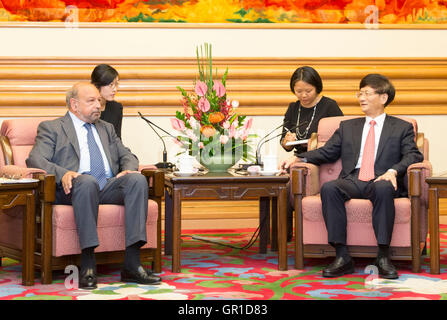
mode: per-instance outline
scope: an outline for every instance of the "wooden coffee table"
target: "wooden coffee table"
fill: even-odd
[[[289,175],[273,176],[243,176],[233,173],[209,173],[205,175],[200,175],[184,177],[178,177],[171,173],[166,173],[165,178],[165,255],[172,255],[172,272],[178,273],[181,269],[180,253],[181,249],[181,203],[185,200],[226,200],[230,201],[260,199],[260,214],[266,216],[266,211],[262,212],[270,202],[277,204],[278,215],[277,216],[278,222],[272,225],[277,228],[278,240],[278,270],[287,270],[287,250],[286,227],[287,221],[286,212],[287,190],[286,184],[289,180]]]
[[[428,183],[429,187],[429,224],[430,246],[430,274],[440,274],[440,247],[439,224],[439,198],[447,198],[447,172],[444,173],[439,175],[426,178],[426,182]]]
[[[9,209],[18,206],[24,206],[23,217],[23,232],[22,255],[21,261],[22,263],[22,284],[26,286],[30,286],[34,285],[34,262],[35,240],[35,226],[36,222],[35,213],[35,206],[38,192],[39,182],[29,182],[25,183],[0,183],[0,209],[3,210]]]

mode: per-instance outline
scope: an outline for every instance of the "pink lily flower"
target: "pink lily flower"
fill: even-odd
[[[229,138],[232,138],[236,136],[236,129],[234,124],[233,123],[230,127],[229,132]]]
[[[228,142],[229,138],[229,137],[225,135],[221,135],[220,138],[221,145],[222,144],[226,144]]]
[[[178,131],[183,131],[185,128],[185,124],[182,120],[175,118],[171,118],[171,124],[174,129]]]
[[[189,121],[190,124],[193,129],[198,129],[200,128],[200,124],[195,118],[191,117]]]
[[[194,142],[195,142],[199,139],[198,138],[194,133],[193,130],[189,129],[186,129],[186,135]]]
[[[226,91],[225,87],[224,86],[221,81],[215,80],[217,81],[214,81],[213,89],[218,97],[223,97],[225,95]]]
[[[244,129],[248,131],[251,127],[252,126],[253,118],[250,118],[244,125]]]
[[[198,105],[199,109],[203,112],[205,112],[209,111],[210,107],[210,103],[209,102],[205,97],[201,97],[199,101],[198,100]]]
[[[208,89],[206,84],[202,81],[197,81],[195,88],[195,91],[198,96],[203,97],[206,95]]]

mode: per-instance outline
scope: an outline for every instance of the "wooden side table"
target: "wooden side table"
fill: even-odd
[[[426,182],[428,183],[429,187],[429,224],[430,246],[430,274],[440,274],[440,247],[439,224],[439,198],[447,198],[447,172],[444,173],[439,175],[426,178]]]
[[[23,219],[23,233],[22,256],[22,284],[26,286],[30,286],[34,285],[34,262],[35,240],[35,226],[36,222],[35,215],[35,206],[38,192],[39,182],[28,182],[24,183],[0,183],[0,209],[3,210],[12,208],[20,205],[24,206]]]
[[[185,200],[248,200],[259,199],[261,208],[260,215],[264,214],[270,198],[277,205],[278,213],[278,223],[274,226],[278,231],[278,270],[287,270],[287,242],[286,227],[287,221],[286,212],[287,190],[288,175],[276,176],[241,176],[229,173],[209,173],[205,175],[185,177],[178,177],[171,173],[165,175],[165,254],[169,255],[172,254],[172,272],[178,273],[181,269],[180,253],[181,247],[181,203]]]

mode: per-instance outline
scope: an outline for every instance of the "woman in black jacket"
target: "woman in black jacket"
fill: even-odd
[[[97,87],[105,103],[104,109],[102,110],[100,118],[101,119],[110,123],[114,126],[117,136],[121,138],[121,132],[123,113],[123,107],[121,103],[115,101],[114,98],[117,92],[119,84],[119,74],[113,67],[107,64],[100,64],[95,67],[91,75],[91,83]]]
[[[320,76],[314,68],[308,66],[304,66],[295,70],[290,81],[290,88],[292,93],[299,99],[295,102],[290,103],[284,117],[283,126],[283,132],[280,142],[282,147],[289,152],[294,150],[294,156],[284,161],[289,165],[297,160],[296,154],[307,151],[307,144],[285,145],[289,142],[292,143],[297,140],[304,140],[309,139],[312,133],[317,131],[319,120],[326,117],[339,116],[344,116],[336,101],[321,94],[323,87],[322,81]],[[289,242],[291,240],[293,231],[293,208],[291,199],[289,199],[287,209],[287,215],[288,219],[287,228],[287,236]]]

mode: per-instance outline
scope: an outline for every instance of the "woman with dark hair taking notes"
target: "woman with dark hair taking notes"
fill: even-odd
[[[292,93],[299,99],[295,102],[290,103],[284,117],[283,125],[283,132],[280,142],[282,147],[288,152],[294,150],[294,155],[282,163],[281,168],[284,163],[291,164],[297,160],[296,154],[307,151],[307,143],[291,145],[294,141],[309,139],[312,133],[317,131],[319,120],[326,117],[339,116],[343,116],[343,113],[335,100],[321,95],[323,88],[321,77],[314,68],[308,66],[304,66],[295,70],[290,81],[290,88]],[[288,202],[287,215],[288,219],[287,228],[287,236],[289,242],[291,240],[293,232],[293,208],[291,198]]]
[[[100,119],[110,123],[114,126],[117,136],[121,138],[121,132],[123,113],[123,108],[122,104],[114,100],[119,84],[119,74],[113,67],[107,64],[100,64],[95,67],[91,75],[91,83],[97,87],[104,101],[105,105],[101,113]]]

